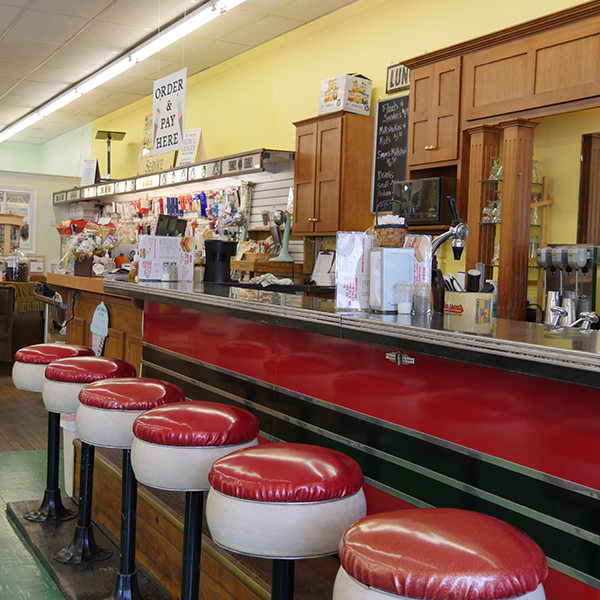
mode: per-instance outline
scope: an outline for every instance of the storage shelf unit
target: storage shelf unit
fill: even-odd
[[[20,231],[24,218],[22,215],[18,215],[6,213],[0,213],[0,248],[3,256],[8,255],[12,249],[20,247]]]

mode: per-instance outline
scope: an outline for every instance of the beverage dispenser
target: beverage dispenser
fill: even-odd
[[[558,305],[568,308],[569,314],[561,325],[568,325],[583,312],[598,311],[600,298],[598,292],[598,247],[584,244],[552,245],[537,249],[537,265],[545,271],[546,309],[545,322],[549,322],[550,307]]]

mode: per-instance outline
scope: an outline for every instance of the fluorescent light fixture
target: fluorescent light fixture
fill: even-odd
[[[77,91],[81,95],[86,93],[113,79],[136,64],[128,57],[120,60],[106,69],[96,74],[89,79],[85,81],[77,87]]]
[[[11,137],[17,133],[23,130],[37,122],[44,117],[38,112],[35,113],[31,114],[9,128],[4,130],[0,134],[0,143]]]
[[[86,93],[96,88],[126,71],[138,63],[153,55],[218,17],[225,12],[238,6],[247,0],[214,0],[208,2],[192,14],[164,31],[148,42],[132,52],[129,56],[120,59],[98,72],[64,94],[44,105],[33,113],[0,132],[0,143],[6,140],[45,117],[62,108]]]

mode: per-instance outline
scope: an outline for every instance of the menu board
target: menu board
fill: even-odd
[[[375,212],[377,205],[381,202],[392,199],[394,181],[406,180],[407,166],[407,148],[408,126],[409,95],[405,94],[381,100],[376,104],[376,116],[374,140],[372,186],[371,211]],[[384,207],[386,211],[392,210],[389,205]]]

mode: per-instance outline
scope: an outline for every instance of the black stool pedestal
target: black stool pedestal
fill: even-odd
[[[131,465],[131,449],[123,449],[122,472],[122,494],[119,572],[114,590],[107,600],[143,600],[138,583],[137,574],[135,570],[136,524],[137,484]]]
[[[54,559],[62,563],[83,565],[84,564],[93,564],[107,559],[112,556],[112,552],[97,545],[94,538],[91,517],[95,447],[82,441],[80,472],[80,481],[78,515],[78,520],[73,539],[69,546],[53,554]]]
[[[184,529],[183,554],[180,600],[198,600],[200,587],[199,583],[202,539],[202,519],[204,500],[204,492],[188,491],[185,496]]]
[[[42,502],[39,508],[24,515],[24,518],[30,521],[44,523],[50,523],[64,521],[75,518],[76,514],[66,509],[62,503],[61,494],[59,487],[59,448],[60,426],[60,413],[49,412],[48,423],[47,468],[47,481],[46,488]]]
[[[271,600],[293,600],[294,596],[294,584],[295,560],[278,559],[274,559],[272,565],[272,577]]]

